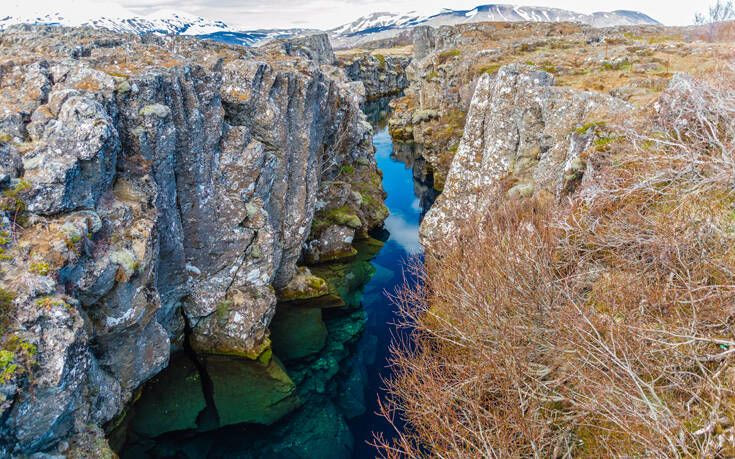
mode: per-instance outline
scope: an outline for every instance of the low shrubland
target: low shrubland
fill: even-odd
[[[615,133],[614,140],[585,153],[586,177],[574,194],[557,198],[509,199],[501,188],[490,213],[469,218],[461,231],[429,250],[424,261],[410,265],[418,281],[407,285],[393,295],[410,338],[395,343],[392,356],[394,376],[386,382],[389,394],[382,407],[386,417],[401,428],[396,440],[375,439],[385,457],[732,457],[735,453],[735,226],[735,80],[729,68],[705,81],[676,77],[669,90],[632,120],[607,123],[605,130]]]

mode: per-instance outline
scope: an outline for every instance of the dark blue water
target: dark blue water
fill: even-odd
[[[388,358],[389,346],[396,333],[397,311],[386,295],[405,281],[404,267],[407,259],[422,254],[417,235],[420,221],[436,196],[426,167],[419,155],[408,145],[394,146],[384,122],[386,112],[379,106],[374,116],[376,159],[383,176],[383,186],[387,194],[386,204],[390,212],[383,229],[373,234],[374,239],[356,242],[359,253],[354,260],[312,267],[313,274],[326,278],[347,305],[336,308],[279,305],[272,323],[274,355],[284,359],[288,352],[278,352],[284,346],[283,335],[291,348],[300,350],[313,343],[313,337],[320,329],[328,332],[323,350],[304,358],[283,361],[283,367],[295,384],[299,407],[274,424],[239,424],[215,429],[207,428],[199,415],[196,422],[197,427],[165,433],[152,438],[142,435],[135,425],[141,425],[140,416],[160,416],[165,422],[172,413],[182,413],[180,399],[164,400],[169,392],[186,393],[185,388],[171,388],[182,379],[181,374],[193,374],[191,360],[185,356],[175,357],[169,367],[146,387],[139,402],[131,407],[130,414],[117,432],[121,435],[119,451],[122,457],[213,458],[374,458],[377,452],[371,444],[377,431],[389,440],[393,435],[392,426],[377,413],[384,378],[389,377]],[[232,382],[246,391],[262,389],[262,381],[238,378]],[[255,377],[260,377],[262,368],[254,364]],[[195,385],[190,393],[199,396]]]
[[[375,339],[377,343],[374,364],[367,366],[366,394],[368,398],[366,412],[349,423],[355,439],[354,457],[363,458],[375,457],[375,449],[368,444],[373,440],[373,432],[381,432],[386,439],[392,436],[392,428],[386,420],[376,414],[378,407],[377,401],[382,389],[382,378],[390,376],[387,365],[389,344],[396,331],[394,325],[397,318],[395,307],[387,298],[386,293],[392,293],[402,284],[405,262],[411,257],[421,253],[418,235],[420,220],[425,211],[421,206],[422,200],[415,192],[412,165],[398,160],[394,154],[393,142],[386,127],[381,127],[374,137],[378,165],[383,174],[383,186],[388,195],[385,203],[391,212],[384,225],[389,235],[383,247],[371,263],[375,268],[375,274],[364,287],[362,304],[367,315],[366,327],[362,341]]]

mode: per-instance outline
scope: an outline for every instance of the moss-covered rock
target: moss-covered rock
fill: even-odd
[[[356,251],[352,245],[355,235],[355,230],[345,226],[333,224],[321,231],[318,236],[311,240],[306,246],[304,256],[306,263],[311,264],[323,263],[340,259],[350,258],[356,256]]]
[[[509,197],[519,197],[523,198],[532,196],[534,192],[535,188],[533,183],[523,182],[525,183],[520,183],[515,185],[509,189],[507,193]]]
[[[343,250],[334,251],[327,254],[322,255],[320,259],[320,263],[325,263],[332,262],[338,260],[348,259],[358,255],[358,250],[351,246]]]
[[[141,116],[155,116],[159,118],[165,118],[171,113],[171,109],[167,106],[162,104],[153,104],[144,106],[139,112]]]
[[[313,228],[317,231],[325,228],[330,225],[335,224],[349,227],[355,229],[360,227],[362,223],[353,209],[345,205],[339,207],[319,212],[315,215],[313,223]]]
[[[325,279],[329,286],[330,293],[341,297],[347,305],[355,306],[359,305],[361,298],[361,287],[365,285],[375,273],[375,269],[370,261],[380,250],[383,246],[383,242],[373,238],[366,238],[355,242],[355,256],[350,260],[345,262],[324,264],[312,268],[313,273]]]
[[[389,133],[394,141],[399,142],[409,142],[413,141],[413,126],[404,126],[396,124],[389,124]]]
[[[290,302],[308,300],[320,297],[329,293],[329,289],[325,280],[319,277],[312,275],[310,271],[307,267],[298,267],[296,273],[290,282],[283,288],[277,291],[277,297],[280,302]]]
[[[412,118],[412,122],[414,125],[418,124],[435,119],[439,118],[439,113],[435,110],[418,110],[413,113]]]

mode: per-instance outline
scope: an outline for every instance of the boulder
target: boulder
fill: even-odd
[[[209,376],[213,385],[213,397],[221,426],[243,423],[254,423],[270,425],[298,407],[301,403],[295,392],[294,384],[279,361],[274,357],[267,362],[242,360],[223,356],[207,356],[204,361]]]
[[[495,76],[486,74],[481,77],[476,88],[459,148],[452,162],[444,190],[423,221],[420,230],[422,242],[430,245],[436,238],[455,233],[471,215],[480,215],[488,211],[492,203],[493,190],[500,185],[501,179],[508,177],[517,183],[510,191],[510,195],[523,197],[541,193],[557,197],[569,192],[568,181],[571,172],[583,174],[583,167],[579,160],[581,154],[593,141],[592,133],[579,129],[592,118],[596,119],[627,112],[633,108],[621,100],[604,94],[554,86],[554,76],[527,65],[513,64],[501,68]]]

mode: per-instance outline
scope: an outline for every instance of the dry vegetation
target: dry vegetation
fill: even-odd
[[[496,211],[477,220],[413,268],[420,281],[418,287],[407,285],[394,296],[413,338],[393,349],[394,378],[386,383],[390,392],[383,411],[389,419],[403,418],[407,424],[395,442],[377,441],[385,457],[733,457],[735,453],[735,332],[734,326],[735,272],[735,82],[732,71],[725,70],[707,82],[678,79],[676,91],[665,94],[637,119],[615,127],[615,140],[589,152],[587,159],[595,176],[577,195],[562,203],[498,198]]]
[[[349,62],[366,55],[400,57],[411,57],[413,54],[413,45],[406,45],[404,46],[398,46],[387,48],[377,48],[372,50],[357,48],[343,49],[335,50],[335,54],[340,61]]]

